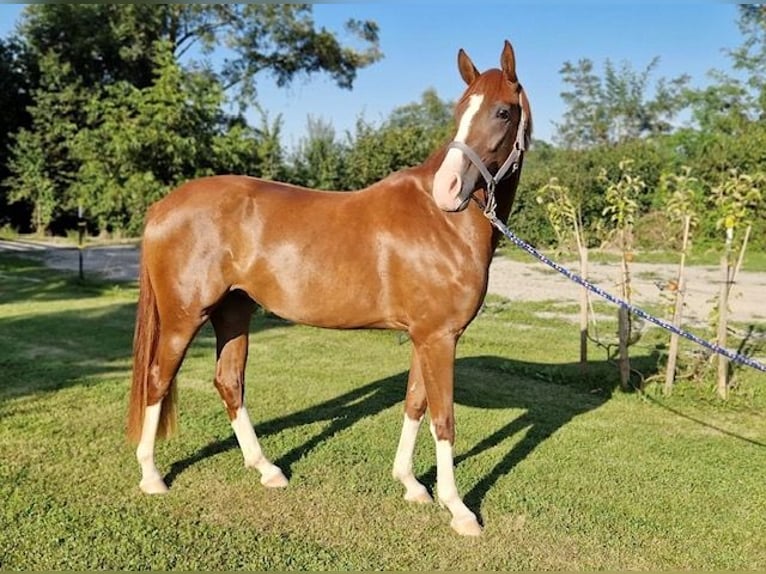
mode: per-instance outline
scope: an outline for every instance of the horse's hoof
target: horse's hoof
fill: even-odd
[[[277,469],[275,473],[268,475],[264,475],[261,479],[261,484],[268,488],[283,488],[288,486],[288,480],[284,475],[281,470]]]
[[[168,488],[162,479],[155,478],[147,480],[144,481],[142,480],[139,486],[142,491],[147,494],[164,494],[168,492]]]
[[[425,488],[421,489],[414,492],[405,492],[404,499],[409,502],[414,502],[420,504],[429,504],[433,502],[433,499]]]
[[[482,532],[482,529],[477,520],[474,516],[467,516],[459,518],[453,518],[450,524],[453,530],[461,536],[480,536]]]

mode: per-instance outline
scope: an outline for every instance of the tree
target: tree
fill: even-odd
[[[701,193],[701,188],[699,180],[691,174],[691,168],[684,165],[679,173],[663,173],[660,183],[662,193],[667,197],[666,209],[670,222],[682,225],[682,245],[680,255],[680,259],[674,293],[673,316],[673,325],[681,329],[684,299],[686,287],[684,271],[691,230],[696,225],[698,218],[696,204]],[[663,389],[667,396],[671,393],[675,375],[679,338],[676,333],[671,333],[665,381]]]
[[[744,43],[738,48],[729,52],[735,69],[745,71],[748,75],[746,83],[751,92],[752,98],[751,108],[754,116],[761,120],[766,120],[766,5],[760,4],[745,4],[739,6],[740,17],[738,23],[740,30],[745,38]]]
[[[307,136],[302,138],[292,160],[294,173],[292,177],[293,182],[305,186],[319,189],[332,190],[341,188],[345,179],[344,175],[345,151],[341,145],[336,139],[335,130],[329,121],[309,115],[307,121]]]
[[[649,96],[650,85],[649,78],[659,62],[659,58],[654,58],[642,71],[636,71],[625,61],[618,70],[608,58],[605,63],[603,78],[595,72],[593,61],[581,58],[576,64],[566,61],[560,70],[564,83],[569,85],[570,89],[560,94],[567,107],[561,124],[557,124],[557,139],[564,147],[581,148],[618,143],[648,135],[667,133],[672,129],[672,119],[685,106],[684,89],[690,78],[684,75],[668,80],[661,77],[654,85],[654,96]]]
[[[606,197],[606,206],[601,215],[608,216],[613,226],[613,232],[617,237],[621,253],[621,263],[622,275],[620,283],[621,297],[630,303],[632,294],[631,279],[629,262],[633,260],[632,246],[633,242],[632,231],[638,206],[637,198],[646,187],[646,183],[633,169],[633,160],[625,159],[619,162],[619,176],[617,180],[610,180],[606,170],[602,170],[599,177],[607,184]],[[632,336],[633,326],[628,310],[620,306],[618,311],[619,363],[622,390],[628,390],[630,375],[630,365],[628,353],[628,346],[637,339]]]
[[[11,175],[4,184],[8,187],[10,202],[27,201],[33,206],[32,228],[39,233],[46,231],[52,220],[68,203],[69,188],[77,171],[77,165],[71,154],[72,142],[80,127],[84,125],[87,96],[77,79],[72,75],[71,66],[62,63],[54,53],[49,53],[38,61],[40,72],[39,86],[31,92],[35,104],[28,109],[31,119],[31,125],[18,131],[12,146],[8,165]]]
[[[19,133],[11,162],[15,198],[48,203],[37,210],[38,231],[45,230],[57,214],[83,201],[100,225],[135,231],[141,207],[181,180],[218,171],[235,171],[256,168],[250,173],[258,174],[258,152],[272,164],[267,171],[276,176],[275,160],[274,139],[263,139],[243,121],[243,108],[254,103],[256,76],[270,71],[280,86],[303,74],[328,73],[341,88],[351,88],[357,70],[380,59],[376,23],[350,20],[345,28],[363,48],[344,47],[332,32],[314,25],[311,5],[205,5],[107,4],[85,5],[47,4],[26,7],[21,30],[31,53],[41,62],[41,83],[33,93],[30,128]],[[228,56],[216,70],[203,58],[222,45]],[[223,112],[232,103],[240,104],[240,113],[232,116]],[[44,180],[44,196],[38,189]]]
[[[346,33],[358,40],[364,48],[360,50],[342,45],[335,34],[323,28],[317,29],[312,17],[312,6],[308,4],[83,4],[43,4],[26,7],[22,30],[34,52],[41,54],[53,51],[61,56],[88,87],[125,80],[138,87],[147,87],[152,81],[157,42],[161,41],[169,45],[176,59],[184,62],[186,67],[210,67],[194,59],[195,52],[205,57],[223,45],[227,50],[227,57],[219,70],[211,70],[227,91],[235,86],[242,104],[252,104],[258,74],[269,71],[281,87],[290,83],[296,75],[327,72],[341,88],[351,89],[358,70],[379,60],[382,56],[378,46],[378,28],[375,22],[350,19],[345,25]]]
[[[569,231],[574,238],[580,260],[580,276],[587,281],[588,277],[588,255],[587,244],[583,229],[580,199],[574,199],[568,187],[560,184],[558,178],[552,177],[547,184],[538,191],[537,202],[545,205],[547,215],[556,235],[560,247],[570,242]],[[588,290],[583,285],[580,292],[580,371],[585,374],[587,366],[588,317],[589,299]]]
[[[288,177],[283,155],[281,140],[282,118],[280,113],[272,122],[267,112],[257,105],[260,118],[259,127],[255,128],[256,142],[255,154],[258,159],[258,170],[250,171],[242,169],[241,173],[245,174],[250,173],[256,174],[265,179],[276,180],[282,180]]]
[[[747,88],[742,82],[716,70],[711,70],[708,74],[714,83],[704,88],[693,90],[686,90],[685,95],[692,114],[692,119],[701,136],[717,132],[728,135],[740,135],[750,120],[750,100]]]
[[[19,202],[13,205],[9,197],[9,188],[1,183],[10,175],[8,159],[14,136],[20,129],[30,127],[31,117],[27,109],[32,104],[32,91],[36,85],[39,75],[34,62],[24,44],[16,38],[12,37],[6,40],[0,38],[0,108],[2,112],[0,116],[0,226],[16,223],[21,219],[29,218],[28,203]]]
[[[448,138],[453,125],[452,116],[453,104],[440,99],[435,89],[429,88],[422,93],[420,101],[411,103],[395,108],[387,120],[386,125],[395,128],[417,127],[423,130],[429,140],[437,145]]]
[[[428,90],[422,94],[420,102],[416,102],[399,107],[393,110],[389,117],[381,126],[377,127],[359,118],[354,134],[348,134],[347,179],[346,189],[357,189],[371,184],[395,171],[421,163],[434,151],[447,141],[453,128],[451,104],[440,99],[434,90]]]
[[[718,218],[715,227],[725,230],[724,252],[721,258],[722,281],[717,309],[717,343],[724,348],[727,340],[728,304],[731,289],[739,265],[734,265],[732,256],[736,232],[744,227],[746,232],[741,240],[738,261],[742,261],[753,222],[763,210],[763,195],[761,190],[766,183],[766,174],[761,172],[751,175],[741,173],[735,167],[729,171],[728,177],[712,189],[712,199]],[[727,398],[729,383],[729,370],[728,359],[718,354],[717,394],[723,399]]]

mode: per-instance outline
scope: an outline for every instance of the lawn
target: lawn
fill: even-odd
[[[766,416],[766,375],[742,370],[729,403],[718,403],[710,386],[685,384],[666,400],[652,386],[643,393],[618,391],[617,370],[595,349],[587,376],[581,376],[577,364],[578,327],[564,319],[537,316],[555,304],[517,304],[492,298],[460,342],[456,380],[456,478],[467,505],[479,515],[486,529],[480,539],[461,539],[449,529],[449,515],[437,505],[417,506],[402,501],[403,488],[390,477],[401,421],[410,345],[397,332],[325,331],[290,324],[261,313],[253,322],[246,403],[265,451],[292,479],[289,488],[277,491],[261,488],[256,471],[245,469],[221,402],[213,387],[214,343],[210,329],[200,332],[179,375],[180,435],[158,445],[157,462],[172,490],[163,497],[147,497],[138,490],[139,473],[132,448],[123,437],[130,367],[135,286],[94,282],[82,283],[30,261],[2,255],[0,261],[0,564],[3,570],[94,569],[468,570],[757,569],[766,564]],[[435,478],[434,446],[427,431],[419,436],[415,472],[431,488]],[[657,331],[633,351],[633,366],[649,377],[659,369],[655,346],[664,336]]]
[[[686,266],[702,266],[719,268],[723,246],[696,247],[687,255]],[[638,263],[665,264],[677,266],[680,259],[680,252],[669,250],[655,251],[637,250],[633,254],[633,262]],[[766,251],[748,249],[743,259],[742,269],[751,272],[766,272]],[[621,254],[616,250],[610,250],[591,248],[588,255],[590,264],[607,263],[615,264],[621,262]],[[543,249],[544,253],[558,262],[575,269],[579,263],[579,257],[575,251],[564,251],[560,253],[549,249]],[[514,260],[528,262],[533,260],[530,255],[504,239],[499,249],[499,253]]]

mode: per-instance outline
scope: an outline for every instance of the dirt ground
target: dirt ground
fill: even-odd
[[[520,262],[501,257],[494,260],[490,270],[489,292],[499,294],[512,300],[531,301],[554,301],[578,303],[581,287],[557,272],[530,257],[530,263]],[[735,321],[766,322],[766,273],[741,270],[732,289],[730,297],[730,318]],[[721,280],[719,267],[687,267],[684,316],[687,321],[705,323],[720,290]],[[662,298],[663,293],[669,295],[668,285],[677,277],[677,265],[633,263],[631,267],[633,294],[633,303],[639,306],[650,304],[670,304],[671,299]],[[589,270],[589,280],[612,294],[619,295],[620,266],[616,264],[602,264],[592,263]],[[592,296],[597,300],[604,300],[596,295]],[[577,271],[576,267],[570,267],[573,271]]]
[[[499,295],[515,301],[553,301],[576,304],[579,300],[579,286],[541,263],[529,258],[529,262],[521,262],[498,256],[493,262],[490,271],[489,293]],[[139,252],[135,245],[89,247],[83,250],[83,265],[86,276],[92,274],[115,280],[131,280],[137,277]],[[730,304],[731,320],[746,322],[751,321],[766,322],[766,273],[742,270],[733,288]],[[692,267],[687,270],[686,304],[684,314],[688,321],[705,323],[720,288],[720,271],[714,267]],[[640,306],[650,303],[661,303],[661,293],[677,273],[675,265],[635,263],[631,266],[634,291],[634,303]],[[78,249],[23,241],[0,241],[0,250],[13,251],[40,257],[51,267],[77,273],[79,264]],[[620,270],[618,265],[593,263],[590,268],[590,280],[611,293],[618,294],[617,282]]]

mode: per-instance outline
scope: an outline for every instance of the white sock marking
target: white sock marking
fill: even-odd
[[[475,516],[465,505],[459,496],[455,481],[454,474],[453,449],[451,443],[447,440],[441,440],[437,438],[434,425],[430,423],[430,430],[436,444],[437,472],[437,489],[438,497],[442,504],[448,508],[455,520],[465,520],[471,518],[475,521]]]
[[[154,405],[147,406],[145,410],[141,436],[136,452],[136,456],[141,468],[142,478],[140,484],[141,488],[147,492],[155,493],[158,492],[164,492],[166,488],[161,476],[154,463],[154,448],[156,436],[160,418],[162,400]]]
[[[262,475],[261,482],[264,484],[277,477],[282,475],[281,469],[274,465],[264,456],[248,414],[246,408],[243,406],[238,409],[235,419],[230,422],[241,449],[246,467],[252,467],[257,469]]]
[[[393,477],[401,482],[406,487],[405,500],[428,502],[430,500],[430,496],[425,488],[414,476],[412,469],[412,462],[417,435],[422,421],[422,417],[416,420],[411,419],[405,414],[400,438],[393,466]]]

